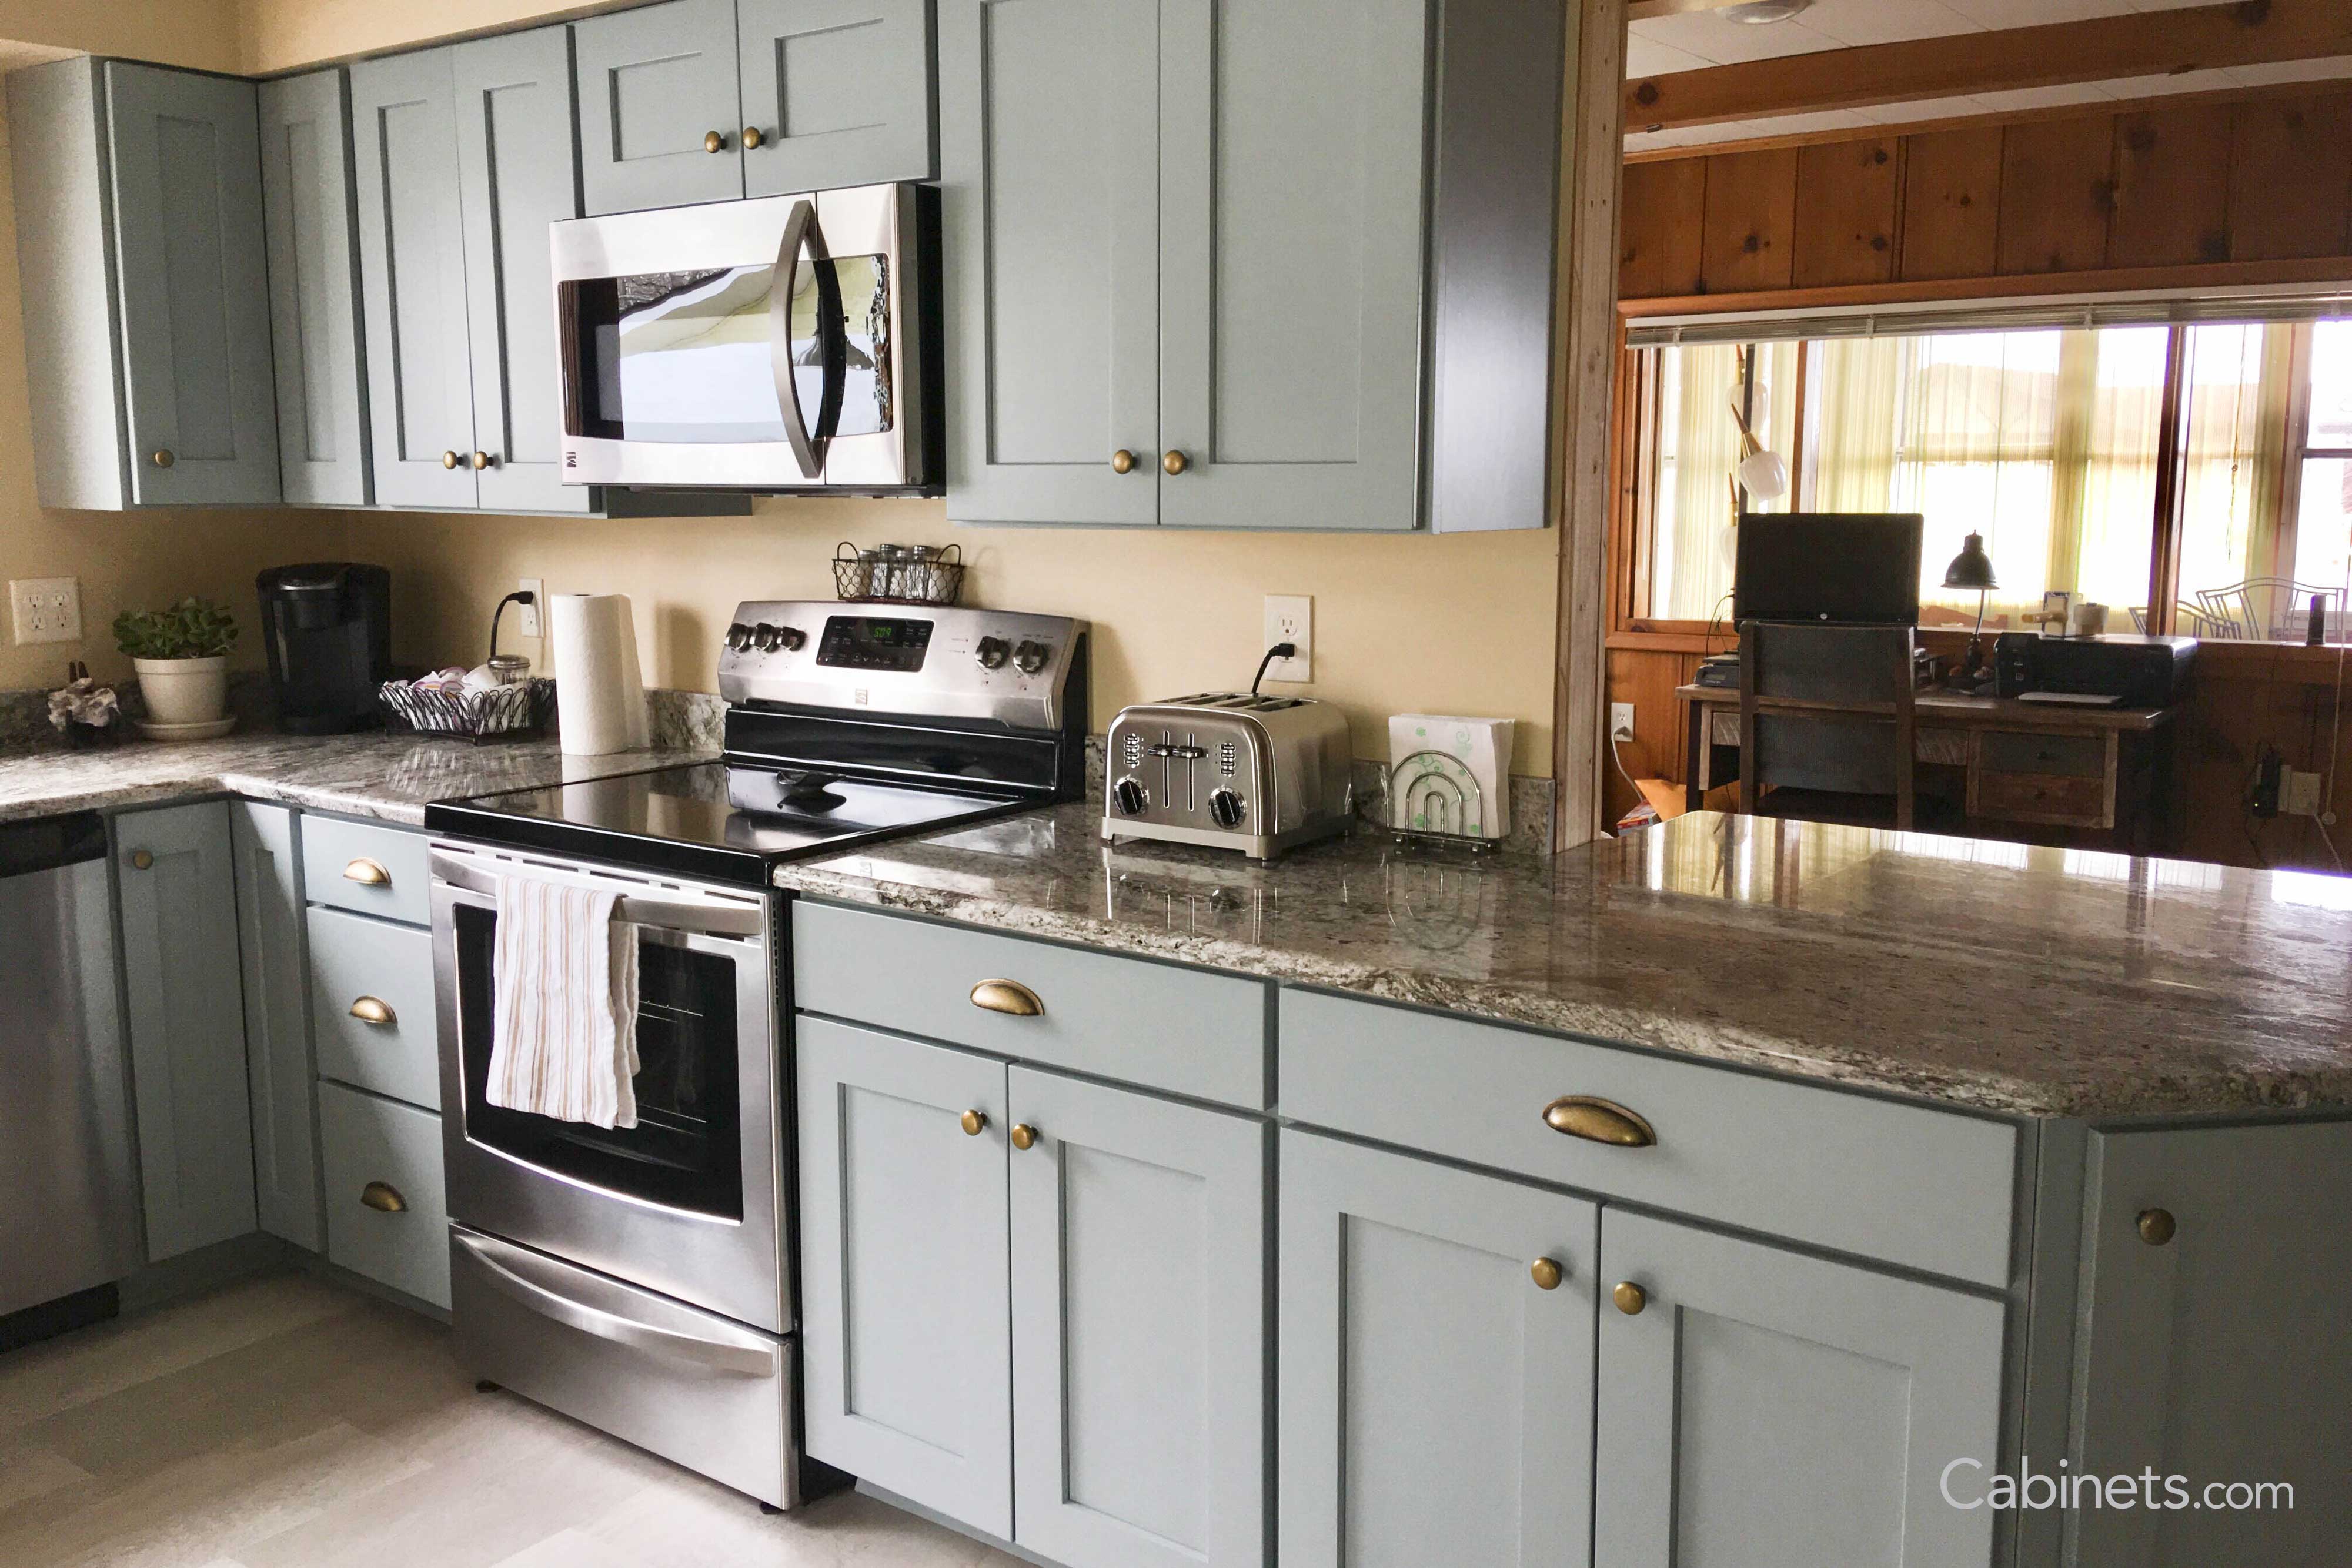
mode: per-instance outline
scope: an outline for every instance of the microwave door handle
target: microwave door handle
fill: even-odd
[[[823,259],[823,243],[813,199],[796,200],[786,223],[775,262],[775,281],[770,298],[771,354],[775,384],[786,433],[803,476],[813,482],[821,478],[824,464],[823,434],[813,438],[801,407],[792,360],[791,315],[801,256],[805,249],[816,259]],[[819,270],[821,298],[826,272]],[[820,308],[820,334],[824,329]]]

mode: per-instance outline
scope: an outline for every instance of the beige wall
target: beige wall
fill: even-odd
[[[245,68],[237,0],[0,0],[0,40],[79,52],[119,56],[215,71],[235,72]]]

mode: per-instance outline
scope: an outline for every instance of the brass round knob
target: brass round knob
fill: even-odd
[[[493,458],[486,452],[478,450],[471,455],[471,465],[476,471],[485,470],[492,465]]]
[[[1612,1291],[1612,1300],[1621,1312],[1629,1316],[1641,1314],[1647,1303],[1646,1292],[1641,1286],[1631,1281],[1621,1281]]]
[[[457,467],[459,461],[459,455],[455,450],[448,450],[442,455],[441,463],[445,469],[453,470]]]
[[[746,150],[755,150],[763,144],[764,137],[757,126],[745,126],[741,131],[741,145]]]
[[[2167,1245],[2174,1239],[2178,1228],[2176,1218],[2169,1211],[2159,1207],[2152,1207],[2139,1213],[2136,1221],[2136,1227],[2142,1239],[2150,1246],[2160,1247]]]
[[[723,132],[715,130],[707,133],[703,142],[706,152],[715,154],[722,152],[726,146],[726,138]]]
[[[1541,1290],[1549,1291],[1558,1289],[1565,1276],[1562,1265],[1549,1257],[1539,1257],[1531,1263],[1529,1271],[1533,1282]]]
[[[1015,1148],[1025,1151],[1033,1147],[1037,1141],[1038,1134],[1034,1126],[1025,1124],[1019,1124],[1013,1128],[1010,1134],[1011,1141]]]
[[[965,1134],[978,1136],[988,1125],[988,1118],[985,1113],[976,1109],[964,1111],[960,1119],[960,1124]]]
[[[1189,461],[1181,451],[1171,449],[1163,455],[1162,465],[1166,473],[1171,476],[1181,475],[1187,470]]]
[[[159,449],[152,455],[152,461],[156,467],[168,469],[175,464],[175,455],[169,449]]]
[[[350,1016],[370,1025],[380,1027],[392,1026],[396,1020],[396,1014],[387,1004],[375,997],[363,995],[355,999],[348,1009]]]
[[[1129,449],[1118,449],[1111,455],[1110,464],[1115,473],[1124,475],[1132,471],[1136,465],[1135,455]]]
[[[380,1181],[371,1181],[365,1185],[360,1196],[360,1202],[364,1206],[383,1213],[398,1213],[405,1211],[408,1207],[404,1196],[392,1185]]]
[[[133,868],[140,871],[151,870],[154,862],[154,858],[152,852],[144,850],[140,850],[133,852],[130,860]]]

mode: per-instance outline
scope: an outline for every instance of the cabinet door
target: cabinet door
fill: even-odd
[[[281,807],[236,800],[230,804],[244,1010],[246,1057],[253,1134],[253,1165],[259,1228],[316,1252],[323,1247],[312,1088],[314,1069],[308,1006],[300,862],[294,813]]]
[[[151,1263],[255,1230],[256,1199],[229,807],[214,801],[120,817],[116,824],[122,947],[148,1255]]]
[[[278,434],[284,499],[296,504],[363,506],[371,499],[362,380],[348,83],[341,68],[260,84],[261,164],[266,209],[271,332],[274,353]]]
[[[1162,524],[1225,528],[1412,529],[1420,518],[1429,6],[1417,0],[1171,0],[1164,6],[1160,199],[1160,430],[1163,445],[1186,455],[1181,474],[1158,474]]]
[[[759,132],[760,143],[743,150],[744,193],[751,198],[873,183],[929,180],[935,172],[929,0],[737,0],[742,126]]]
[[[744,195],[740,129],[734,0],[671,0],[574,24],[584,212],[593,214],[739,199]]]
[[[457,135],[471,333],[473,438],[468,460],[476,464],[478,504],[487,510],[587,511],[592,491],[560,480],[561,391],[548,225],[579,216],[570,29],[551,26],[459,46],[455,51]]]
[[[110,60],[105,65],[123,356],[134,497],[141,505],[268,503],[280,496],[256,89],[251,82]]]
[[[949,435],[948,513],[955,521],[1150,524],[1158,519],[1158,313],[1159,8],[1133,0],[941,0],[938,9]],[[1112,464],[1119,450],[1134,459],[1123,475]]]
[[[803,1017],[796,1020],[806,1452],[1000,1540],[1013,1535],[1005,1158],[1005,1068],[990,1060]],[[960,1123],[975,1113],[977,1134]]]
[[[476,472],[461,458],[471,452],[474,433],[464,239],[456,148],[453,50],[442,48],[359,63],[352,70],[373,465],[376,501],[391,507],[472,508],[477,501]]]
[[[2224,1563],[2310,1565],[2338,1563],[2352,1532],[2352,1497],[2342,1479],[2352,1470],[2352,1344],[2344,1333],[2344,1281],[2352,1278],[2352,1125],[2305,1124],[2091,1134],[2084,1267],[2086,1294],[2076,1365],[2075,1473],[2179,1478],[2186,1495],[2160,1494],[2161,1507],[2069,1509],[2070,1563],[2174,1568]],[[2212,1483],[2286,1483],[2292,1506],[2273,1492],[2261,1508],[2223,1490],[2208,1505],[2203,1489]]]
[[[1580,1568],[1588,1562],[1598,1217],[1592,1204],[1534,1187],[1288,1129],[1281,1134],[1280,1561],[1288,1568],[1410,1568],[1444,1562],[1471,1568]],[[1561,1270],[1549,1291],[1535,1279],[1535,1264],[1547,1258]]]
[[[1249,1568],[1267,1561],[1266,1176],[1271,1130],[1252,1120],[1014,1067],[1010,1070],[1010,1116],[1034,1130],[1034,1146],[1011,1154],[1015,1542],[1070,1568]]]
[[[1993,1552],[1994,1511],[1954,1509],[1940,1492],[1947,1466],[1969,1458],[1991,1473],[1999,1458],[2004,1306],[1996,1301],[1613,1209],[1602,1218],[1602,1282],[1632,1282],[1647,1294],[1633,1314],[1610,1304],[1600,1311],[1595,1562],[1615,1568],[1735,1563],[1748,1568],[1985,1568]]]

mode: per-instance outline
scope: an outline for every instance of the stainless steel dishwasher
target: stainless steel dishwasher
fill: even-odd
[[[123,1033],[119,1003],[104,821],[87,812],[21,822],[0,822],[0,1345],[41,1333],[10,1333],[9,1316],[117,1281],[140,1266],[142,1251]],[[110,1300],[53,1324],[111,1312]]]

